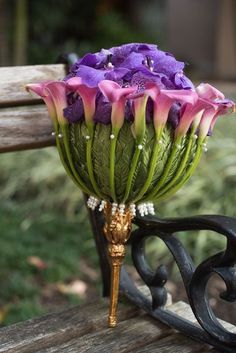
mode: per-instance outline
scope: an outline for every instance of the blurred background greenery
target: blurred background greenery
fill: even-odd
[[[236,98],[235,69],[234,52],[231,44],[235,42],[234,12],[229,6],[235,6],[234,1],[198,1],[177,0],[124,1],[112,0],[70,0],[66,1],[58,0],[0,0],[0,38],[1,42],[0,59],[0,66],[52,63],[56,62],[61,53],[75,52],[81,55],[85,53],[127,42],[156,42],[161,48],[171,50],[181,59],[189,60],[188,74],[199,80],[218,80],[219,87],[223,86],[229,98]],[[101,291],[101,283],[97,256],[82,195],[65,174],[54,147],[41,150],[4,154],[0,156],[0,282],[0,324],[4,325],[25,319],[75,303],[79,303]],[[208,152],[204,155],[197,171],[185,187],[169,200],[156,205],[157,216],[167,217],[217,213],[235,216],[236,192],[235,115],[219,121],[209,142]],[[203,231],[199,233],[183,234],[179,235],[197,263],[223,248],[225,240],[212,233]],[[154,240],[146,244],[152,266],[161,261],[167,264],[172,272],[176,273],[170,256],[164,245],[159,241]],[[200,18],[199,28],[185,27]],[[199,49],[193,54],[192,46],[193,38],[195,47]],[[210,30],[204,35],[206,22]],[[214,11],[205,11],[212,8],[214,2]]]

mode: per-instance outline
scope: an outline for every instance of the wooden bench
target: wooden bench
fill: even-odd
[[[129,302],[119,304],[119,325],[114,329],[107,328],[108,302],[106,298],[100,299],[96,302],[79,307],[72,308],[62,312],[52,314],[0,329],[0,352],[16,353],[45,352],[68,352],[107,352],[111,353],[126,352],[147,353],[158,352],[183,352],[218,352],[200,340],[207,341],[207,335],[201,334],[200,325],[196,325],[197,329],[193,329],[192,337],[199,338],[199,343],[177,332],[174,328],[179,326],[171,323],[169,317],[171,312],[195,324],[196,319],[188,305],[183,302],[179,302],[174,304],[164,303],[166,311],[152,305],[142,297],[140,291],[135,291],[125,272],[121,280],[121,292],[138,305],[155,318],[159,315],[162,322],[168,322],[172,328],[151,317],[141,309]],[[38,97],[30,95],[24,88],[25,84],[45,80],[61,78],[65,76],[65,68],[63,64],[52,65],[0,68],[0,153],[53,146],[55,142],[52,132],[52,125],[45,106]],[[195,219],[188,220],[183,223],[175,221],[157,221],[161,235],[165,240],[165,232],[171,232],[176,226],[178,231],[182,229],[202,229],[203,225],[206,229],[217,230],[227,236],[229,232],[222,226],[218,230],[221,220],[198,218],[195,225]],[[106,245],[100,224],[99,215],[90,213],[90,218],[95,236],[95,240],[100,259],[105,296],[109,295],[109,283],[110,273],[108,261],[104,249]],[[156,234],[154,221],[146,221],[147,235],[152,231]],[[235,344],[232,348],[219,343],[219,351],[236,352]],[[150,286],[153,298],[161,298],[155,291],[154,279]],[[177,319],[183,332],[188,332],[183,321]],[[165,278],[162,284],[157,284],[158,289],[164,291]],[[152,278],[164,275],[161,270]],[[224,324],[228,328],[236,332],[232,325]],[[236,230],[236,224],[231,223],[231,235],[233,226]],[[143,270],[139,269],[137,256],[136,260],[141,276]],[[142,221],[136,222],[143,228]],[[168,245],[174,249],[173,242]],[[214,343],[214,339],[210,338],[210,342]],[[157,283],[158,278],[154,278]],[[137,237],[141,236],[137,233]]]

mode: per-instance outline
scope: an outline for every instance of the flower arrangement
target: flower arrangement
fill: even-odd
[[[87,54],[74,64],[69,74],[62,81],[51,81],[26,85],[28,89],[41,96],[47,105],[53,123],[57,149],[66,171],[76,185],[88,195],[88,205],[93,211],[96,207],[104,213],[106,221],[104,231],[109,243],[108,251],[112,260],[112,297],[109,320],[110,326],[115,326],[119,271],[125,253],[124,245],[130,235],[132,219],[138,210],[141,216],[154,213],[153,202],[166,198],[172,195],[190,178],[199,162],[202,152],[207,150],[207,138],[211,136],[217,118],[234,110],[234,102],[224,98],[223,94],[211,85],[202,83],[196,89],[193,84],[184,74],[184,63],[176,60],[173,55],[158,49],[156,45],[134,43],[116,47],[93,54]]]

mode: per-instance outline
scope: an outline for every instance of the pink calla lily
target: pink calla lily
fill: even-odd
[[[199,137],[203,139],[207,136],[209,130],[211,125],[214,118],[217,113],[217,109],[213,104],[212,107],[205,110],[202,116],[199,127]]]
[[[29,84],[25,86],[28,91],[30,90],[39,95],[43,99],[47,106],[51,119],[55,122],[59,122],[67,125],[67,120],[63,116],[63,109],[67,106],[66,95],[66,83],[62,81],[47,81],[42,83],[34,84]]]
[[[83,102],[84,109],[85,119],[86,124],[89,129],[92,129],[94,124],[93,118],[95,113],[96,105],[96,98],[98,90],[98,89],[94,87],[90,87],[84,84],[83,83],[81,78],[79,77],[73,77],[67,81],[67,87],[73,91],[74,91],[79,94]]]
[[[192,123],[193,124],[193,128],[197,129],[199,124],[199,136],[204,139],[208,133],[209,129],[213,130],[212,129],[215,123],[216,119],[221,113],[225,114],[231,110],[234,104],[230,101],[224,99],[224,95],[218,90],[212,86],[208,84],[200,84],[196,89],[196,91],[198,98],[196,102],[193,106],[189,104],[184,105],[181,111],[181,115],[179,124],[175,132],[175,136],[184,135],[188,130]]]
[[[219,101],[216,103],[218,106],[217,112],[211,122],[210,129],[212,131],[216,122],[217,118],[222,115],[229,114],[235,112],[236,105],[230,100],[225,100]]]
[[[161,90],[154,84],[147,84],[145,91],[150,97],[153,101],[154,107],[154,114],[153,119],[156,132],[158,138],[160,138],[161,133],[167,121],[170,109],[174,102],[184,102],[190,105],[194,104],[197,98],[197,96],[195,92],[191,90]]]
[[[148,95],[144,93],[141,95],[139,94],[135,97],[131,97],[135,99],[133,99],[134,115],[134,123],[132,127],[132,131],[134,136],[136,139],[138,144],[142,143],[143,138],[145,133],[146,123],[146,107],[148,99]]]
[[[66,83],[63,81],[57,81],[53,82],[49,82],[45,88],[46,91],[49,92],[50,98],[51,96],[55,107],[55,108],[57,116],[58,122],[63,125],[68,124],[68,121],[64,118],[63,111],[65,107],[66,109],[67,104],[67,100],[66,96],[67,88]]]
[[[125,114],[125,105],[127,97],[131,94],[135,92],[137,88],[135,87],[122,87],[117,83],[113,81],[107,80],[102,80],[98,85],[98,86],[100,90],[106,98],[112,105],[111,123],[112,123],[113,130],[119,130],[122,126],[124,122]]]
[[[57,120],[56,117],[56,112],[52,97],[51,96],[49,92],[46,89],[47,84],[52,81],[45,81],[47,82],[27,84],[26,86],[26,90],[29,91],[31,91],[35,93],[41,97],[44,101],[48,109],[49,114],[51,118],[53,121]]]
[[[199,127],[199,135],[203,138],[208,134],[209,130],[213,131],[212,130],[218,117],[222,115],[228,114],[233,111],[234,107],[235,106],[233,102],[225,98],[224,94],[209,84],[200,84],[196,89],[199,96],[199,101],[204,102],[207,106],[205,111],[202,117]]]
[[[195,131],[200,122],[205,109],[211,105],[201,100],[198,100],[195,105],[188,104],[188,103],[183,106],[180,113],[180,120],[178,125],[175,131],[175,135],[176,137],[180,136],[184,136],[187,132],[192,124],[194,125]]]

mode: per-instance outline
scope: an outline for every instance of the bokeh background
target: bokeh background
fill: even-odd
[[[80,55],[128,42],[146,42],[158,44],[161,49],[170,51],[179,59],[186,62],[186,73],[196,82],[209,81],[224,92],[227,97],[236,99],[236,2],[232,0],[103,0],[0,0],[0,66],[55,63],[62,54],[74,52]],[[82,195],[65,174],[54,147],[40,150],[4,154],[0,156],[0,325],[6,325],[91,299],[101,294],[101,282],[96,251]],[[236,217],[236,128],[235,115],[219,121],[209,142],[208,152],[204,155],[197,171],[185,187],[169,200],[156,205],[157,216],[166,217],[218,213]],[[180,234],[196,263],[222,249],[225,244],[222,238],[210,232]],[[178,273],[166,248],[160,241],[152,240],[145,245],[152,267],[163,261],[168,267],[170,272],[169,288],[175,300],[184,299],[184,290],[179,284]],[[212,307],[228,320],[236,323],[232,308],[219,303],[215,298],[225,285],[215,277],[209,290]],[[128,270],[135,276],[130,260],[127,259]]]

